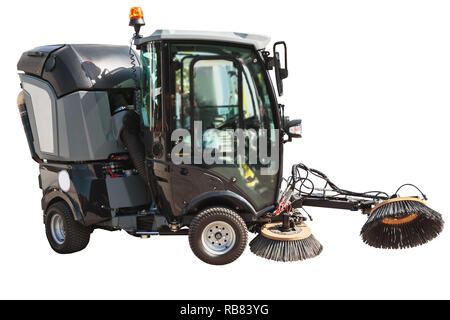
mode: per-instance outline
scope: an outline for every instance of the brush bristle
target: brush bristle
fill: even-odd
[[[444,223],[441,214],[433,210],[420,201],[410,200],[401,200],[403,201],[388,202],[375,209],[371,214],[361,231],[361,235],[365,243],[376,248],[393,249],[409,248],[421,245],[433,239],[442,231]]]
[[[270,260],[287,262],[290,261],[297,261],[312,258],[320,254],[323,248],[321,244],[317,241],[313,235],[311,235],[307,238],[293,241],[282,241],[269,239],[260,234],[250,242],[250,251],[259,256]]]

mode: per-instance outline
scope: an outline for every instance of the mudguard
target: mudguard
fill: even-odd
[[[44,216],[45,218],[45,213],[49,206],[57,200],[59,199],[65,201],[70,208],[73,214],[74,220],[78,221],[83,222],[83,217],[81,211],[79,207],[76,203],[68,194],[61,190],[57,188],[52,187],[44,190],[44,194],[41,201],[42,210],[44,211]]]
[[[211,206],[225,206],[237,211],[246,221],[256,219],[257,213],[255,209],[246,199],[239,195],[231,191],[212,191],[210,192],[204,193],[197,197],[185,206],[183,210],[183,215],[187,215],[198,212],[198,211]]]

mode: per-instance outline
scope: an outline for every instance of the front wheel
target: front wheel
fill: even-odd
[[[73,253],[81,250],[85,248],[89,242],[91,229],[86,227],[74,220],[71,210],[65,202],[60,201],[52,205],[47,209],[45,219],[45,226],[47,238],[52,249],[58,253],[63,254]]]
[[[192,251],[198,258],[207,263],[215,265],[222,265],[230,263],[237,259],[243,252],[247,244],[248,237],[246,224],[240,216],[234,211],[230,209],[221,207],[213,207],[201,211],[191,222],[189,233],[189,241]]]

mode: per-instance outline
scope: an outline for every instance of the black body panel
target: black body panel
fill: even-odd
[[[121,177],[113,178],[104,174],[103,169],[104,163],[100,162],[82,164],[45,163],[40,165],[40,186],[43,190],[42,207],[44,211],[55,201],[60,199],[65,201],[71,207],[75,219],[88,226],[111,220],[114,216],[122,214],[131,214],[135,213],[140,209],[145,209],[149,208],[151,204],[151,200],[145,191],[145,186],[141,180],[135,175],[127,177]],[[65,170],[69,174],[70,180],[70,188],[65,191],[60,188],[58,173]],[[134,204],[130,211],[130,202]]]
[[[38,47],[29,51],[24,52],[21,57],[17,65],[17,69],[22,71],[28,74],[37,75],[35,76],[41,77],[43,68],[48,57],[51,53],[64,46],[65,45],[49,45],[47,46]]]
[[[139,74],[138,70],[134,72],[130,56],[129,47],[125,46],[90,44],[92,45],[70,44],[65,45],[40,47],[24,53],[18,63],[18,70],[38,76],[49,82],[55,90],[57,98],[73,92],[83,90],[107,90],[114,89],[135,88],[135,79],[138,80]],[[133,52],[136,68],[139,68],[139,57]]]
[[[86,225],[90,225],[112,217],[110,211],[106,209],[109,205],[106,189],[106,185],[104,179],[100,180],[96,173],[101,168],[95,168],[100,164],[40,164],[40,178],[43,192],[42,209],[45,211],[50,204],[58,198],[65,200],[70,199],[69,206],[76,208],[75,219]],[[58,177],[58,173],[65,169],[69,174],[71,180],[70,189],[66,191],[62,190],[59,184]]]

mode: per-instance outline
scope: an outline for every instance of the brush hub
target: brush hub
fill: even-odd
[[[259,256],[270,260],[279,261],[299,261],[315,257],[321,253],[323,248],[322,246],[312,234],[310,229],[305,223],[297,223],[292,226],[291,230],[287,231],[283,231],[282,221],[277,223],[269,223],[262,226],[261,233],[250,242],[250,248],[251,252]]]
[[[281,222],[274,223],[269,223],[264,225],[261,229],[261,235],[269,239],[283,241],[293,241],[300,240],[308,238],[312,234],[311,230],[307,225],[303,223],[295,225],[294,228],[290,228],[289,230],[285,231]]]

